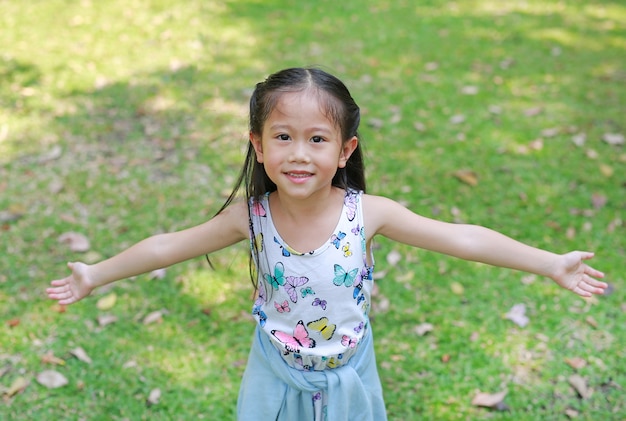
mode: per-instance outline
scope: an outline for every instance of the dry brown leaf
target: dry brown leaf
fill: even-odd
[[[505,318],[512,321],[520,327],[525,327],[529,323],[529,319],[526,315],[526,309],[525,305],[520,303],[521,304],[516,304],[505,314]]]
[[[552,128],[547,128],[542,130],[541,132],[541,136],[544,137],[548,138],[556,136],[560,133],[561,129],[558,127],[554,127]]]
[[[575,134],[572,138],[572,142],[577,146],[580,147],[584,146],[584,145],[586,141],[586,134],[584,133],[577,133],[579,134]]]
[[[78,252],[85,252],[89,250],[90,246],[89,240],[82,234],[75,232],[66,232],[58,237],[58,242],[68,245],[71,251]]]
[[[597,329],[598,327],[598,322],[591,316],[587,316],[584,321],[592,327]]]
[[[606,133],[602,136],[602,140],[607,143],[611,145],[623,145],[625,142],[625,137],[623,134],[615,133]]]
[[[464,291],[464,289],[463,285],[458,282],[452,282],[450,286],[452,291],[455,295],[463,295]]]
[[[576,418],[579,416],[579,412],[573,409],[569,408],[568,407],[565,411],[565,415],[570,419]]]
[[[153,271],[149,273],[149,279],[163,279],[166,275],[166,270],[165,268],[161,268]]]
[[[608,178],[613,176],[614,172],[614,168],[609,165],[605,164],[600,164],[600,171],[602,174],[604,176]]]
[[[99,310],[108,310],[114,307],[116,303],[117,297],[117,295],[113,292],[101,298],[97,301],[96,306]]]
[[[472,401],[472,405],[477,406],[492,408],[497,406],[498,404],[502,403],[508,392],[507,390],[492,394],[483,392],[478,392],[475,396]]]
[[[531,117],[541,114],[543,112],[543,108],[541,107],[533,107],[525,110],[524,113],[526,116]]]
[[[113,323],[117,322],[118,318],[117,317],[113,315],[106,314],[104,315],[98,315],[97,319],[99,326],[103,327]]]
[[[68,380],[60,373],[56,371],[52,370],[45,370],[37,375],[36,379],[38,383],[50,389],[62,387],[68,384]]]
[[[52,351],[48,352],[42,356],[42,362],[46,364],[62,365],[66,365],[64,360],[54,356]]]
[[[415,332],[420,336],[423,336],[430,332],[434,331],[434,326],[430,323],[422,323],[414,328]]]
[[[17,394],[22,392],[27,387],[29,383],[27,379],[24,377],[19,377],[14,380],[9,388],[4,392],[7,397],[11,397]]]
[[[577,374],[574,374],[569,377],[568,382],[574,389],[582,399],[586,399],[592,396],[593,392],[587,385],[586,380],[581,376]]]
[[[7,321],[7,325],[12,328],[15,327],[17,327],[20,323],[20,319],[18,318],[14,318]]]
[[[463,123],[466,119],[465,115],[460,114],[456,114],[451,117],[449,121],[450,121],[451,124],[459,124]]]
[[[390,266],[396,266],[402,259],[402,255],[396,250],[392,250],[391,252],[387,254],[386,258],[387,262]]]
[[[586,366],[587,362],[582,358],[578,357],[575,357],[571,358],[565,358],[565,362],[571,367],[577,370],[582,368]]]
[[[598,193],[593,193],[591,199],[592,204],[594,208],[594,209],[598,210],[604,207],[606,204],[608,200],[606,196],[602,194]]]
[[[466,169],[462,169],[454,172],[453,175],[462,182],[471,186],[476,186],[478,183],[478,176],[474,171]]]
[[[475,95],[479,92],[479,88],[476,86],[470,85],[468,85],[461,88],[461,93],[465,95]]]
[[[159,311],[154,311],[145,316],[143,320],[143,324],[150,324],[152,323],[161,322],[163,314],[162,311],[158,310]]]
[[[89,357],[84,349],[80,347],[78,347],[71,350],[70,351],[71,354],[79,360],[88,364],[91,364],[92,362],[91,358]]]
[[[148,397],[145,403],[149,406],[158,404],[161,397],[161,390],[158,388],[156,388],[151,390]]]

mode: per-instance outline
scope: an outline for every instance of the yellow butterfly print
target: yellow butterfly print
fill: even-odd
[[[348,257],[352,255],[352,251],[350,249],[350,244],[348,241],[346,244],[342,246],[342,250],[344,254],[344,257]]]
[[[329,321],[327,317],[323,317],[319,319],[308,323],[307,322],[307,326],[311,329],[320,333],[323,339],[329,340],[331,339],[336,329],[336,324],[329,324]]]

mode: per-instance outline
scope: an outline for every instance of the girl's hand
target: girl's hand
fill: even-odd
[[[63,279],[51,281],[51,288],[47,288],[46,292],[49,298],[57,300],[62,305],[68,305],[80,300],[90,294],[93,289],[91,281],[89,277],[89,266],[83,263],[68,263],[68,268],[72,271],[71,275]]]
[[[608,285],[605,283],[594,279],[594,277],[603,278],[605,273],[598,271],[584,263],[584,261],[592,258],[595,254],[588,252],[584,252],[574,251],[561,256],[556,266],[555,273],[552,278],[557,284],[583,297],[590,297],[594,294],[603,294]]]

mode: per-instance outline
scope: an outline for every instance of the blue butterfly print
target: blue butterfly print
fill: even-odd
[[[340,265],[336,264],[334,266],[334,272],[335,276],[332,282],[337,286],[346,285],[344,286],[348,287],[352,286],[357,277],[359,270],[358,268],[354,268],[348,272]]]
[[[261,327],[264,327],[266,323],[267,319],[267,317],[266,313],[262,310],[260,306],[254,306],[252,314],[254,315],[258,315],[259,317],[259,322]]]
[[[282,255],[285,257],[290,257],[291,255],[290,251],[280,243],[278,239],[275,237],[274,236],[274,241],[277,245],[278,244],[281,249]]]
[[[273,276],[269,274],[264,274],[264,278],[267,283],[271,285],[276,290],[278,290],[279,286],[283,286],[285,283],[284,270],[284,266],[282,262],[277,262],[274,269],[274,274]]]
[[[301,292],[302,298],[304,298],[308,295],[315,295],[315,294],[314,290],[310,287],[304,287],[306,288],[301,288]]]
[[[357,305],[359,305],[363,300],[364,302],[365,298],[363,294],[361,294],[357,299]]]
[[[346,237],[346,233],[340,231],[336,234],[333,234],[330,241],[337,249],[339,249],[341,240]]]
[[[356,300],[363,287],[363,281],[361,280],[355,287],[353,293],[353,298]]]

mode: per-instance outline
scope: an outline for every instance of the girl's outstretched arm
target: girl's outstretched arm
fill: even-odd
[[[420,216],[391,200],[382,197],[366,195],[364,199],[365,226],[369,237],[379,234],[402,243],[442,253],[463,259],[524,271],[552,278],[557,284],[586,298],[594,294],[602,294],[608,285],[593,278],[604,278],[603,273],[587,265],[584,261],[593,257],[593,253],[576,251],[561,255],[526,245],[490,229],[475,225],[455,224],[438,221]]]
[[[79,262],[67,264],[72,273],[65,278],[51,281],[51,287],[46,290],[49,298],[57,300],[63,305],[72,304],[88,295],[97,287],[119,280],[162,268],[199,256],[219,250],[247,238],[248,234],[248,214],[246,202],[241,202],[232,205],[210,220],[200,225],[182,231],[152,236],[142,241],[113,257],[93,265],[88,265]]]

